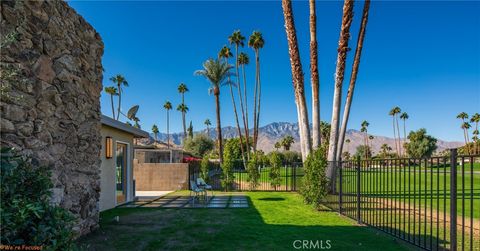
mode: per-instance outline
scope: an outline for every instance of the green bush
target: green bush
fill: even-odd
[[[214,148],[214,141],[205,135],[203,134],[196,134],[193,138],[189,137],[186,138],[184,144],[184,149],[189,152],[195,156],[199,157],[203,157],[203,156]]]
[[[250,186],[250,190],[255,190],[259,183],[260,174],[258,168],[259,170],[259,167],[262,163],[264,156],[263,152],[258,152],[254,153],[251,153],[249,163],[248,161],[247,168],[247,182],[248,180]]]
[[[205,155],[202,159],[200,163],[200,171],[201,171],[200,175],[203,180],[207,183],[209,182],[209,177],[208,173],[210,169],[211,164],[210,166],[209,156],[207,155]]]
[[[223,162],[221,166],[222,170],[221,183],[223,188],[227,191],[233,188],[234,180],[233,169],[235,164],[237,152],[236,144],[231,141],[229,139],[225,145],[223,153]]]
[[[43,248],[50,250],[69,250],[73,248],[73,242],[74,234],[72,230],[74,219],[73,215],[65,209],[50,204],[51,192],[52,184],[50,178],[50,174],[46,168],[33,166],[24,158],[19,156],[10,148],[1,148],[1,205],[0,209],[1,219],[1,245],[28,245],[43,246]]]
[[[282,165],[282,158],[281,154],[275,151],[269,154],[269,161],[271,166],[269,176],[271,185],[276,191],[278,186],[279,186],[281,182],[280,173],[280,168]]]
[[[326,196],[328,187],[328,180],[325,174],[325,171],[327,167],[327,161],[325,157],[326,147],[321,147],[308,156],[304,164],[304,172],[303,183],[300,190],[300,193],[303,197],[306,204],[310,204],[318,208],[323,198]]]

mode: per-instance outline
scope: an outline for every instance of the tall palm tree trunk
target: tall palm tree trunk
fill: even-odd
[[[311,77],[312,99],[312,138],[313,136],[312,144],[312,148],[314,149],[318,148],[321,144],[320,119],[320,114],[319,91],[319,82],[318,59],[317,45],[316,32],[316,17],[315,0],[309,0],[310,16],[310,65]]]
[[[216,106],[216,110],[217,130],[217,136],[219,151],[219,159],[220,163],[223,163],[223,147],[222,136],[221,125],[220,106],[220,98],[219,100],[220,91],[217,86],[214,90],[215,102]]]
[[[121,86],[122,85],[118,84],[118,97],[119,95],[118,102],[117,112],[117,116],[116,120],[119,120],[120,113],[121,101],[121,97],[122,93]]]
[[[239,135],[240,145],[241,152],[243,164],[245,169],[246,169],[245,151],[244,150],[243,138],[239,122],[238,116],[235,99],[234,98],[233,88],[231,83],[229,84],[230,90],[231,98],[234,112],[236,125],[237,127],[237,131]],[[228,61],[225,57],[225,63],[228,64]],[[230,82],[230,77],[228,77],[228,82]]]
[[[392,116],[392,121],[394,136],[394,140],[396,152],[398,156],[399,157],[400,157],[397,141],[397,137],[395,123],[395,115]]]
[[[182,111],[182,115],[183,131],[184,131],[183,140],[185,140],[187,135],[186,124],[185,111]],[[184,93],[182,93],[182,105],[184,105]]]
[[[360,62],[361,54],[363,47],[363,43],[366,31],[366,28],[368,20],[368,11],[369,13],[370,0],[366,0],[364,6],[362,20],[359,33],[357,40],[357,45],[355,53],[354,59],[350,81],[346,99],[340,132],[338,143],[339,144],[336,158],[338,161],[341,157],[341,154],[343,150],[344,143],[349,117],[352,102],[353,98],[356,81]]]
[[[292,8],[290,0],[282,0],[282,5],[285,22],[285,27],[287,35],[291,67],[294,89],[295,101],[297,108],[298,121],[300,134],[300,142],[302,153],[302,160],[305,161],[312,149],[309,125],[308,115],[304,91],[304,78],[301,63],[293,15]]]
[[[250,151],[249,132],[249,124],[248,109],[247,90],[246,77],[245,68],[244,64],[242,64],[242,68],[244,85],[244,90],[245,108],[245,122],[246,122],[244,130],[245,130],[245,134],[247,150],[247,159],[250,159]]]
[[[241,85],[239,71],[238,52],[238,45],[235,46],[236,52],[236,67],[237,85],[237,89],[240,102],[242,117],[243,125],[245,130],[246,140],[246,151],[247,159],[249,159],[249,151],[248,136],[248,132],[247,134],[248,129],[245,114],[244,104],[241,89]],[[245,158],[244,153],[242,153],[242,158],[246,159]],[[241,143],[242,145],[242,151],[243,149],[243,143]],[[233,93],[232,95],[232,100],[233,98]],[[238,134],[241,135],[241,133]]]
[[[253,151],[256,152],[257,148],[257,140],[256,136],[257,124],[257,99],[258,93],[259,67],[259,62],[258,49],[255,49],[256,72],[255,80],[254,97],[254,113],[253,118],[254,122],[253,129]]]
[[[402,149],[403,147],[401,141],[401,135],[399,127],[399,121],[398,123],[399,118],[398,117],[398,113],[396,116],[396,123],[398,135],[399,152],[400,153],[399,157],[403,156],[403,149]]]
[[[208,125],[207,126],[207,136],[210,137],[210,129]]]
[[[404,138],[404,145],[407,141],[406,128],[406,121],[405,118],[403,122]],[[405,158],[407,154],[406,153],[405,148],[403,153],[404,155],[404,156]]]
[[[339,120],[341,104],[342,88],[344,78],[346,58],[347,58],[348,44],[350,34],[349,30],[353,19],[353,10],[354,0],[344,0],[342,23],[340,34],[338,49],[338,53],[336,65],[335,80],[335,85],[334,92],[332,109],[331,130],[329,140],[329,147],[327,159],[330,163],[327,169],[327,178],[334,182],[335,177],[335,161],[338,148],[339,126]]]
[[[256,120],[255,139],[255,146],[257,146],[258,142],[259,127],[259,123],[261,107],[261,86],[260,69],[259,52],[257,53],[258,57],[258,91],[257,100],[258,98],[257,105],[257,111]]]
[[[112,113],[113,117],[111,117],[115,119],[115,114],[114,103],[113,96],[114,95],[110,94],[111,98],[111,103]]]
[[[170,146],[170,141],[169,126],[169,112],[167,109],[167,147],[169,150]]]

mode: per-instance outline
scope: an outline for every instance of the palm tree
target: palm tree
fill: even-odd
[[[380,146],[382,157],[385,158],[386,158],[392,149],[388,144],[382,144],[381,148]]]
[[[291,2],[290,0],[282,0],[282,5],[285,22],[285,28],[287,37],[293,82],[295,99],[297,108],[298,119],[300,138],[300,143],[302,156],[302,160],[305,161],[312,149],[309,124],[308,114],[305,97],[304,84],[304,79],[300,57],[293,14]]]
[[[368,143],[368,138],[369,140],[368,133],[368,129],[369,123],[367,121],[363,121],[361,124],[361,132],[364,132],[364,141],[365,149],[368,149],[369,144]],[[368,159],[368,155],[367,152],[369,151],[366,151],[365,155],[366,159]]]
[[[167,121],[166,119],[167,125],[167,147],[169,150],[170,146],[170,142],[169,125],[169,110],[173,109],[172,108],[172,106],[171,102],[167,101],[166,101],[163,107],[164,107],[165,110],[166,108],[167,114]]]
[[[220,88],[222,85],[229,84],[227,81],[232,74],[230,71],[233,67],[229,64],[220,62],[220,60],[208,59],[203,65],[203,69],[195,71],[194,75],[205,77],[210,83],[209,92],[215,96],[216,112],[217,128],[217,137],[219,149],[219,153],[220,163],[224,162],[223,161],[223,151],[222,136],[221,127],[220,104]]]
[[[152,131],[154,134],[154,138],[156,143],[157,142],[157,138],[159,131],[158,127],[156,127],[158,126],[154,124],[152,127]]]
[[[478,152],[478,147],[479,131],[478,127],[480,120],[480,114],[478,113],[474,113],[476,114],[472,115],[470,122],[473,123],[475,123],[475,129],[472,134],[473,134],[472,141],[473,139],[474,145],[474,154],[477,154]]]
[[[256,75],[255,82],[256,82],[254,90],[254,122],[253,149],[255,152],[257,148],[258,136],[259,119],[260,113],[261,90],[260,71],[260,66],[259,51],[264,45],[264,40],[262,34],[258,31],[254,31],[250,37],[249,36],[248,46],[254,49],[255,53],[256,71]]]
[[[337,152],[337,158],[343,150],[343,140],[345,137],[351,106],[353,98],[354,92],[360,61],[364,38],[365,36],[368,19],[368,15],[370,3],[370,0],[366,0],[364,5],[361,25],[357,40],[357,45],[354,57],[354,60],[352,68],[352,72],[350,77],[350,81],[345,104],[342,121],[339,138],[339,149]]]
[[[349,49],[348,44],[350,36],[350,28],[353,17],[353,10],[354,0],[344,0],[343,13],[338,46],[338,52],[336,64],[335,79],[333,102],[332,108],[331,129],[329,142],[329,147],[327,159],[329,161],[333,164],[337,156],[339,132],[339,120],[341,104],[342,89],[344,77],[347,54]],[[335,165],[329,165],[327,172],[327,177],[332,180],[335,176]]]
[[[239,70],[240,61],[239,55],[240,57],[238,50],[239,46],[243,47],[245,38],[241,33],[239,29],[233,32],[233,33],[228,39],[231,45],[234,44],[235,46],[235,64],[237,80],[237,87],[238,95],[240,100],[240,104],[242,115],[243,124],[244,128],[245,136],[248,139],[249,135],[248,132],[248,128],[246,118],[246,114],[245,110],[248,109],[244,104],[243,96],[241,90],[241,86]],[[248,140],[247,141],[246,139],[247,151],[247,159],[249,159],[249,151]],[[246,89],[244,86],[244,91],[245,93]],[[245,78],[244,81],[245,83]]]
[[[405,112],[403,112],[402,114],[401,112],[400,119],[403,120],[403,124],[404,138],[404,142],[403,146],[405,144],[407,140],[406,129],[406,121],[409,117],[409,115]],[[403,154],[406,156],[406,152],[404,150]]]
[[[230,93],[235,117],[235,120],[237,128],[237,132],[239,135],[241,153],[244,166],[246,169],[245,153],[242,134],[239,122],[237,110],[233,90],[234,83],[230,80],[230,76],[228,76],[227,81],[229,84]],[[218,57],[219,55],[219,59],[223,58],[224,59],[226,64],[228,65],[228,58],[232,56],[232,54],[230,50],[227,46],[224,46],[220,51]]]
[[[312,148],[314,149],[318,148],[321,144],[320,119],[320,114],[319,91],[319,82],[318,59],[318,55],[316,33],[316,17],[315,0],[309,0],[310,20],[309,24],[310,28],[310,65],[311,77],[312,99],[312,135],[313,139],[312,144]]]
[[[117,84],[118,94],[119,97],[118,100],[117,115],[116,120],[118,120],[120,115],[121,104],[122,90],[122,86],[128,87],[129,85],[127,81],[122,75],[118,74],[117,75],[110,78],[110,79],[113,83]]]
[[[399,147],[399,143],[397,143],[397,131],[395,126],[397,118],[397,114],[401,112],[401,110],[399,107],[395,107],[390,110],[389,115],[392,116],[393,129],[394,133],[394,137],[396,152],[398,156],[402,156],[401,155]],[[400,133],[398,130],[398,138],[400,138]]]
[[[281,142],[281,144],[284,148],[285,151],[289,151],[292,144],[295,143],[294,138],[292,136],[288,135],[289,136],[284,137]]]
[[[242,52],[238,57],[238,64],[241,65],[242,69],[243,80],[244,84],[243,87],[244,95],[243,93],[244,98],[245,112],[245,126],[244,126],[246,142],[247,156],[248,160],[249,158],[250,147],[249,143],[250,139],[249,132],[249,121],[248,112],[247,85],[246,80],[245,65],[249,65],[249,58],[247,54]]]
[[[369,139],[370,144],[370,148],[372,152],[373,155],[373,141],[375,137],[373,135],[369,135],[368,139]]]
[[[178,91],[181,95],[182,101],[181,103],[182,107],[186,107],[185,105],[184,98],[184,94],[189,91],[188,87],[183,83],[180,83],[177,89]],[[185,115],[186,111],[182,111],[182,119],[184,135],[184,139],[185,139],[187,134],[186,127],[186,122]],[[189,108],[185,109],[188,110],[188,109]],[[178,106],[177,109],[178,111]]]
[[[187,106],[183,103],[182,103],[177,106],[176,110],[182,113],[182,117],[183,125],[185,130],[184,131],[184,135],[183,140],[185,140],[187,136],[186,126],[185,121],[185,115],[189,110],[188,106]]]
[[[191,120],[189,126],[187,129],[189,138],[192,139],[193,137],[193,125]]]
[[[466,146],[467,152],[470,153],[469,145],[468,130],[470,127],[466,120],[469,118],[468,114],[464,112],[462,112],[457,115],[457,118],[462,120],[462,123],[461,128],[463,129],[464,133],[464,138]]]
[[[469,140],[468,131],[471,127],[471,125],[467,122],[463,122],[461,126],[461,127],[464,131],[464,135],[466,143],[467,151],[469,155],[470,153],[470,148],[469,144],[470,144]]]
[[[112,118],[115,119],[115,112],[113,96],[118,96],[117,88],[113,86],[109,86],[111,87],[105,87],[105,92],[109,94],[110,94],[111,102],[112,114]]]
[[[209,138],[210,136],[210,129],[211,121],[208,119],[207,118],[204,122],[205,126],[206,124],[207,130],[207,134]]]

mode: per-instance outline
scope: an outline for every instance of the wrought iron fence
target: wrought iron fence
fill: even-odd
[[[360,223],[374,227],[426,250],[480,250],[480,155],[458,156],[456,150],[452,150],[449,157],[436,157],[425,159],[414,159],[408,158],[341,161],[337,166],[336,181],[333,185],[332,193],[325,198],[325,205],[338,212],[356,220]]]
[[[282,167],[278,168],[280,173],[277,182],[272,182],[271,175],[271,167],[265,163],[258,166],[258,171],[259,175],[258,179],[258,183],[256,187],[252,187],[252,183],[249,179],[248,173],[245,169],[241,161],[234,164],[234,168],[231,173],[232,177],[232,184],[228,189],[228,190],[239,191],[297,191],[299,188],[304,174],[303,167],[301,162],[283,163]],[[217,190],[227,190],[223,185],[222,184],[223,173],[220,165],[211,163],[207,174],[203,174],[201,169],[199,163],[191,163],[189,166],[189,180],[194,181],[201,176],[207,179],[207,183]]]

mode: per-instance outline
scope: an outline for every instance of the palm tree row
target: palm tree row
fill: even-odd
[[[479,134],[478,125],[480,121],[480,114],[478,113],[473,114],[470,120],[468,120],[469,116],[466,112],[462,112],[457,115],[457,118],[462,120],[461,129],[463,130],[465,145],[465,147],[467,154],[477,154],[478,152],[478,144]],[[469,123],[474,123],[475,125],[473,133],[472,131],[473,136],[472,138],[473,144],[473,148],[470,148],[471,144],[469,136],[469,129],[471,128],[471,124]]]

